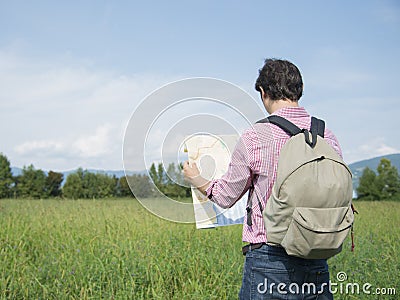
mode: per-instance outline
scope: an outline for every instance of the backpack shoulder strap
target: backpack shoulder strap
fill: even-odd
[[[276,115],[272,115],[264,119],[257,121],[257,123],[271,123],[279,127],[291,136],[297,135],[298,134],[302,132],[302,130],[297,126],[291,122],[284,118]]]
[[[254,183],[255,179],[258,176],[253,176],[252,174],[251,180],[251,184],[248,191],[248,196],[246,209],[247,215],[247,224],[248,226],[252,226],[252,198],[254,193],[257,199],[260,211],[261,213],[263,210],[262,205],[258,196],[256,192],[255,191]]]
[[[323,120],[313,117],[311,119],[311,126],[310,131],[312,132],[316,132],[318,136],[324,137],[325,126],[325,122]]]
[[[312,141],[309,141],[309,139],[307,131],[303,129],[303,130],[288,120],[282,117],[276,115],[272,115],[256,122],[257,123],[271,123],[279,127],[292,137],[302,132],[306,131],[305,137],[308,144],[312,147],[314,147],[317,141],[317,134],[323,138],[324,138],[325,125],[324,121],[315,117],[311,117],[311,125],[310,132],[312,136]]]

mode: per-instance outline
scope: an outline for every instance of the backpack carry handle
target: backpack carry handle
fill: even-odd
[[[325,124],[325,122],[324,121],[314,117],[312,117],[311,120],[311,127],[310,131],[313,132],[317,132],[315,133],[323,138],[324,138]]]

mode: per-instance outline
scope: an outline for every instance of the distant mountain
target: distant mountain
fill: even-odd
[[[365,167],[367,167],[376,172],[376,170],[382,158],[386,158],[390,160],[392,165],[396,167],[399,172],[400,172],[400,153],[398,154],[393,154],[381,156],[365,160],[360,161],[350,164],[349,165],[350,168],[353,174],[353,188],[355,191],[358,186],[359,179],[362,175],[362,173]]]
[[[105,174],[109,176],[114,176],[118,178],[125,176],[125,171],[123,170],[107,170],[89,169],[83,169],[91,173],[98,174]],[[139,174],[143,174],[146,172],[144,171],[126,171],[127,176],[128,175]],[[75,172],[78,170],[76,169],[74,170],[64,171],[60,173],[63,173],[65,178],[70,174]]]
[[[98,174],[98,173],[102,174],[106,174],[110,176],[123,177],[125,174],[124,170],[103,170],[91,169],[87,169],[88,172]],[[14,177],[22,174],[23,169],[18,167],[11,167],[11,171]],[[139,174],[144,174],[148,172],[144,171],[126,171],[127,176],[128,175]],[[65,177],[72,173],[76,172],[78,170],[76,169],[73,170],[63,171],[59,172],[63,174],[64,174]],[[47,175],[48,171],[44,170],[43,170]]]

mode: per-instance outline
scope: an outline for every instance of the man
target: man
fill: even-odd
[[[239,295],[239,299],[333,299],[332,295],[329,290],[329,274],[326,260],[308,260],[287,255],[284,249],[275,245],[269,245],[263,220],[262,211],[275,183],[278,160],[281,148],[289,140],[290,136],[277,126],[270,123],[260,123],[255,125],[244,132],[234,150],[227,173],[220,179],[209,182],[201,177],[196,164],[190,165],[186,161],[183,167],[184,176],[196,187],[212,201],[224,208],[233,206],[247,190],[251,189],[251,205],[252,213],[245,215],[242,240],[250,244],[243,248],[243,252],[246,256],[244,266],[242,286]],[[299,70],[295,65],[285,60],[266,59],[255,84],[255,89],[259,92],[264,106],[269,114],[283,117],[301,128],[311,129],[311,117],[304,108],[299,106],[298,102],[303,92],[303,81]],[[325,129],[325,139],[339,155],[342,155],[338,141],[329,129]],[[251,216],[250,222],[246,219]]]

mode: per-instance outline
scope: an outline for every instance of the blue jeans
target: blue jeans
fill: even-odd
[[[266,245],[263,245],[261,248],[249,251],[246,256],[243,273],[243,277],[242,286],[239,295],[239,299],[244,300],[267,299],[293,299],[297,300],[304,299],[332,300],[333,296],[329,288],[329,275],[328,266],[326,260],[311,260],[303,259],[287,255],[283,248]]]

